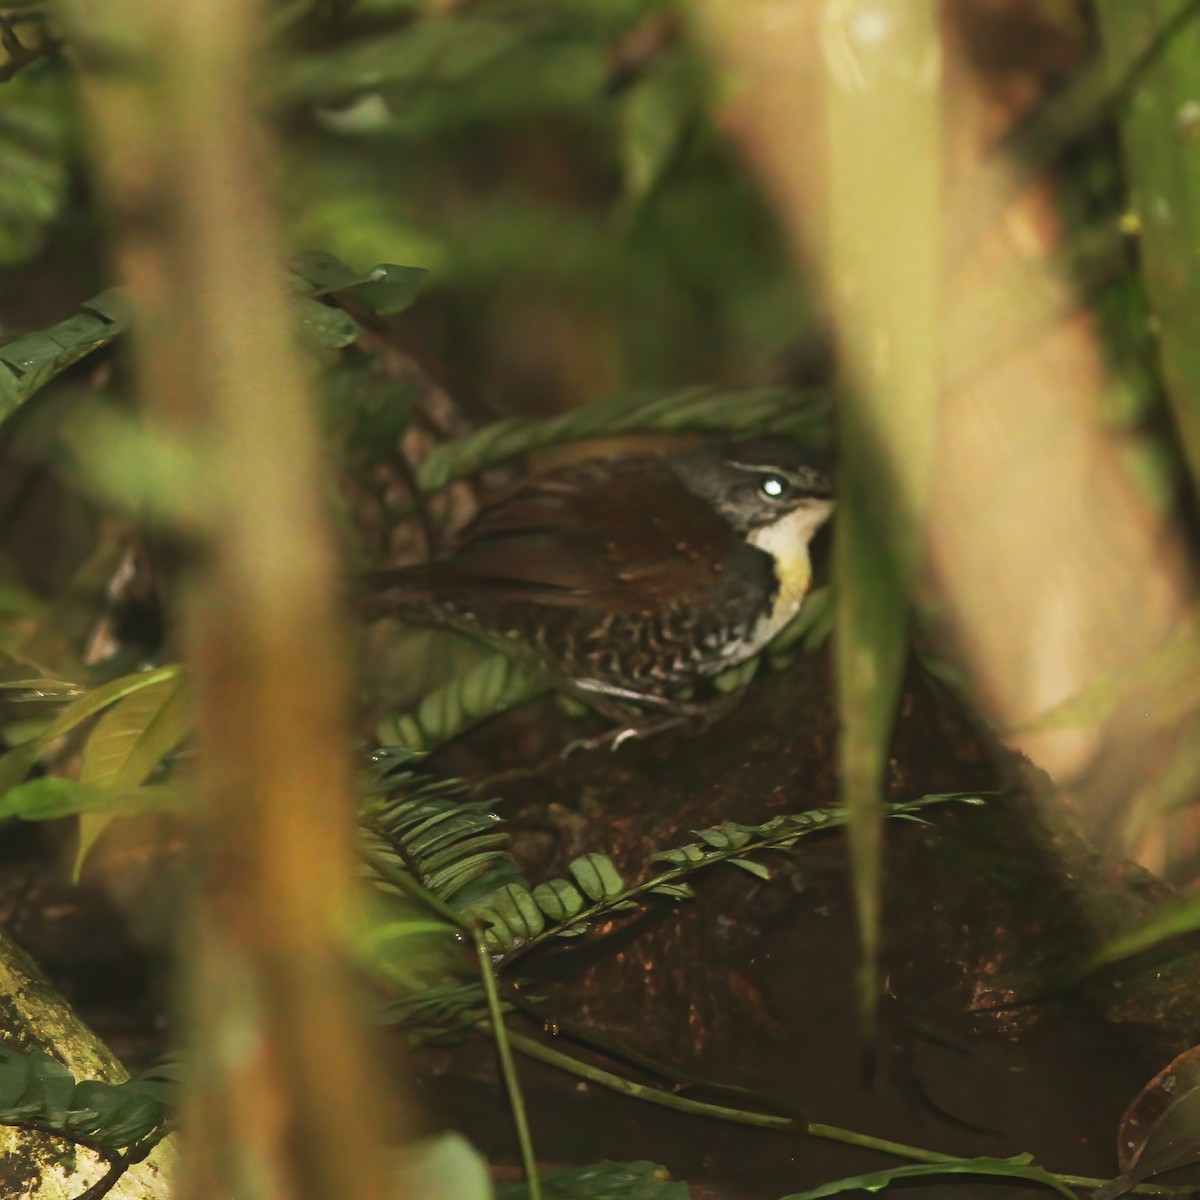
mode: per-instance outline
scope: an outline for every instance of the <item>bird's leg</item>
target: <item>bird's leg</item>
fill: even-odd
[[[606,746],[615,752],[624,742],[637,738],[645,738],[680,727],[698,719],[706,726],[721,717],[740,700],[744,688],[731,693],[714,702],[701,703],[646,693],[591,679],[570,680],[566,690],[601,715],[613,721],[616,727],[594,737],[577,739],[569,743],[561,753],[564,758],[579,750],[591,750]],[[632,719],[625,705],[634,704],[655,710],[655,715]]]

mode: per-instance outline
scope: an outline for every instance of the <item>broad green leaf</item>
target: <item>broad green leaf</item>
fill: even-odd
[[[299,255],[292,263],[292,270],[311,286],[313,296],[349,296],[370,311],[383,315],[394,315],[408,309],[428,279],[428,271],[424,268],[400,266],[386,263],[377,265],[365,273],[356,272],[334,256],[320,251]]]
[[[426,283],[429,273],[425,268],[400,266],[392,264],[380,264],[374,268],[360,284],[352,290],[352,297],[370,311],[382,316],[393,316],[405,311],[411,306]]]
[[[143,783],[164,758],[179,746],[192,727],[192,704],[184,675],[176,673],[123,697],[102,716],[87,741],[79,774],[80,782],[107,788],[133,788]]]
[[[30,1065],[29,1082],[21,1101],[37,1105],[40,1117],[53,1127],[61,1128],[69,1111],[75,1087],[75,1081],[70,1071],[62,1064],[45,1053],[35,1051],[30,1053]]]
[[[77,315],[45,330],[23,335],[0,347],[0,423],[56,376],[88,355],[111,342],[126,328],[126,322],[116,302],[119,293],[113,289],[89,300]]]
[[[138,787],[145,781],[166,756],[177,748],[192,728],[192,706],[184,675],[176,674],[126,696],[113,705],[100,719],[85,745],[79,776],[80,783],[118,792]],[[112,814],[88,812],[81,819],[75,869],[76,878],[88,853],[112,818]]]
[[[37,738],[9,752],[0,759],[0,798],[10,788],[20,782],[42,755],[56,740],[72,730],[84,721],[125,697],[141,690],[178,676],[182,669],[177,666],[166,666],[149,671],[128,675],[99,686],[66,706]]]
[[[807,1191],[786,1196],[781,1200],[812,1200],[852,1191],[881,1192],[896,1181],[953,1175],[961,1175],[1012,1179],[1042,1186],[1075,1200],[1077,1193],[1050,1173],[1032,1164],[1032,1155],[1024,1154],[1007,1159],[986,1158],[964,1159],[943,1163],[909,1165],[842,1179]]]
[[[20,1100],[29,1085],[31,1070],[31,1059],[29,1055],[0,1046],[0,1120],[5,1113],[11,1113]]]
[[[303,297],[298,301],[299,323],[303,334],[318,347],[329,349],[339,349],[351,345],[358,337],[361,331],[360,326],[349,314],[339,308],[308,297]]]

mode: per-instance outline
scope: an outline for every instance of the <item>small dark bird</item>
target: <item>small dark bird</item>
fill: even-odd
[[[448,558],[426,565],[378,573],[367,580],[369,615],[391,614],[460,627],[556,673],[577,692],[652,703],[672,688],[714,675],[757,654],[798,610],[810,584],[809,542],[833,510],[831,480],[794,443],[761,440],[664,457],[639,455],[599,459],[531,477],[481,512]]]

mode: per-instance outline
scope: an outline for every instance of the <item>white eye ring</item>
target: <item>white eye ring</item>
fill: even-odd
[[[772,499],[778,499],[783,497],[788,489],[788,483],[778,475],[767,475],[762,478],[759,487],[760,492],[765,496]]]

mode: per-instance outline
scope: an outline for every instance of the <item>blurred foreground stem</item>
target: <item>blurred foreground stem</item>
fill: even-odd
[[[255,83],[264,73],[260,6],[243,0],[111,0],[107,5],[70,5],[102,174],[119,239],[118,260],[134,306],[136,363],[141,395],[162,436],[183,438],[202,455],[203,494],[181,496],[203,538],[202,565],[186,581],[184,638],[199,697],[200,815],[196,907],[181,947],[195,1076],[185,1112],[188,1166],[181,1196],[371,1200],[382,1195],[380,1148],[386,1108],[342,952],[352,904],[351,805],[347,782],[345,640],[335,616],[331,544],[319,501],[319,457],[305,368],[296,350],[284,293],[280,246],[267,181],[272,148],[255,112]]]

